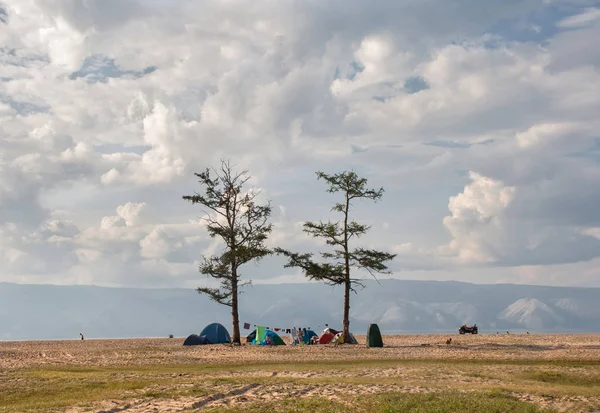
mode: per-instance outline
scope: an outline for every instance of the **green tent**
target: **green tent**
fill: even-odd
[[[256,344],[258,344],[264,341],[265,339],[266,328],[263,326],[257,326],[256,329],[255,341],[253,342]]]
[[[367,347],[383,347],[383,342],[381,334],[379,328],[376,324],[370,324],[367,331],[366,344]]]

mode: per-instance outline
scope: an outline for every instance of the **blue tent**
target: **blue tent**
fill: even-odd
[[[317,336],[318,339],[318,337],[316,333],[312,330],[305,330],[303,335],[302,340],[304,344],[308,344],[310,343],[310,339],[314,336]]]
[[[200,345],[207,344],[211,344],[211,342],[204,336],[199,336],[195,334],[191,334],[193,335],[188,336],[184,342],[184,346]]]
[[[205,336],[208,341],[213,344],[230,343],[231,339],[229,334],[226,328],[222,325],[218,323],[212,323],[205,327],[199,335],[200,337]]]
[[[276,346],[281,345],[285,345],[285,343],[278,334],[274,332],[271,330],[265,329],[264,332],[264,336],[262,340],[258,342],[256,337],[253,341],[252,344],[257,344],[263,346],[267,345],[266,340],[267,337],[269,337],[271,342]]]

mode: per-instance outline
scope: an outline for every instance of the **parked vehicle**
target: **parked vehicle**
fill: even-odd
[[[474,325],[470,327],[466,325],[462,325],[459,329],[459,334],[468,334],[466,333],[474,334],[478,334],[478,328],[476,324],[474,324]]]

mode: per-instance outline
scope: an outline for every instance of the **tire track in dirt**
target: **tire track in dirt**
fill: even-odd
[[[390,392],[398,392],[417,393],[432,392],[436,390],[415,386],[381,385],[312,385],[290,384],[274,384],[270,385],[254,385],[244,392],[237,395],[235,391],[229,393],[224,397],[218,397],[210,396],[198,403],[193,404],[190,412],[202,411],[197,408],[210,407],[239,407],[249,403],[262,402],[269,402],[286,399],[309,398],[325,398],[347,404],[351,402],[352,397],[364,394],[370,394]]]
[[[233,390],[227,393],[218,393],[207,397],[202,400],[195,403],[190,407],[193,409],[198,409],[216,401],[231,398],[245,394],[251,390],[261,386],[257,384],[251,384],[235,390]]]
[[[441,389],[402,385],[346,384],[307,385],[287,383],[256,384],[241,385],[219,386],[214,393],[206,396],[186,396],[169,399],[150,399],[146,398],[120,403],[114,400],[110,408],[87,410],[68,410],[73,413],[140,413],[155,412],[178,413],[192,413],[201,412],[211,408],[240,408],[255,403],[267,403],[287,399],[310,398],[324,398],[345,404],[351,410],[353,398],[357,396],[390,392],[399,393],[430,393],[444,391]],[[600,405],[600,397],[566,396],[561,397],[544,395],[544,396],[513,392],[512,396],[522,401],[534,404],[543,408],[550,408],[562,413],[574,411],[575,407],[584,405],[588,406],[588,410],[592,410]]]
[[[110,408],[85,410],[89,413],[135,413],[158,412],[180,413],[185,412],[200,412],[208,408],[229,407],[239,407],[258,402],[268,402],[286,399],[309,398],[325,398],[344,403],[351,407],[351,397],[366,394],[373,394],[385,392],[397,392],[416,393],[433,392],[437,390],[416,386],[382,385],[348,385],[344,384],[338,385],[306,385],[285,383],[268,385],[256,384],[250,384],[240,387],[231,387],[227,389],[222,389],[208,396],[196,397],[182,397],[171,399],[139,399],[128,402],[120,406],[115,404]],[[75,413],[75,409],[69,411]]]

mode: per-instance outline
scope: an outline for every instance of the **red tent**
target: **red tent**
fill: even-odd
[[[319,338],[319,344],[327,344],[331,342],[331,340],[336,336],[330,332],[324,332]]]
[[[327,344],[331,342],[335,336],[337,334],[342,332],[340,331],[329,328],[326,328],[322,333],[320,337],[319,338],[319,344]]]

